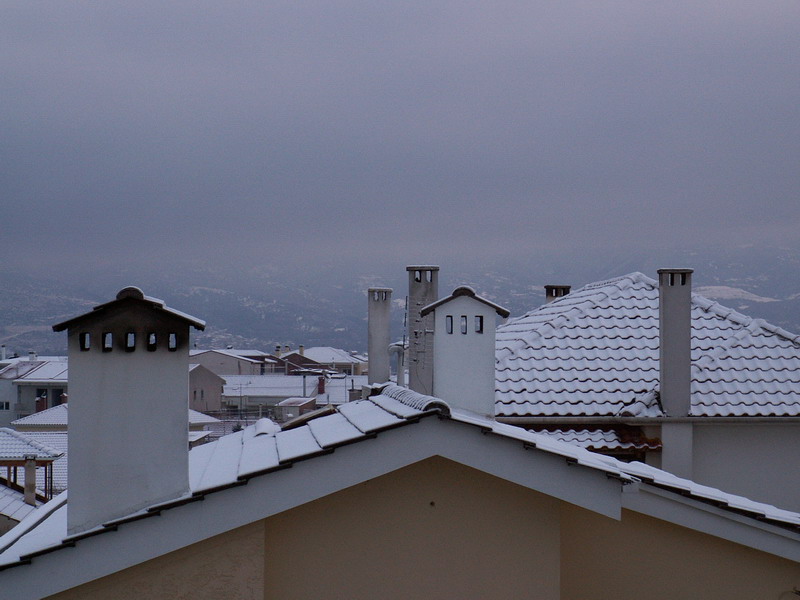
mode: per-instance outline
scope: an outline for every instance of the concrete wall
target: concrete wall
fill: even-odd
[[[468,409],[480,414],[493,416],[495,391],[495,333],[496,311],[491,307],[468,296],[458,296],[435,309],[434,362],[434,384],[433,395],[443,399],[452,406]],[[483,318],[483,332],[477,334],[475,324],[476,315]],[[466,317],[466,333],[462,333],[461,324],[462,317]],[[452,318],[452,330],[447,327],[448,317]]]
[[[650,600],[672,600],[680,598],[695,598],[729,600],[743,599],[791,598],[793,586],[800,585],[800,566],[796,563],[680,527],[624,509],[621,522],[563,503],[560,521],[562,548],[561,559],[562,579],[561,596],[563,600],[612,600],[642,598]]]
[[[264,560],[264,522],[262,521],[226,533],[205,541],[130,568],[110,576],[49,597],[49,600],[138,600],[143,598],[173,600],[260,600],[264,598],[263,564]]]
[[[800,423],[753,423],[747,424],[722,423],[718,424],[695,424],[693,434],[694,457],[693,474],[695,481],[794,511],[800,511]]]

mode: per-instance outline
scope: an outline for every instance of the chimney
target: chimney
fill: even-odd
[[[659,388],[662,407],[669,417],[684,417],[690,415],[691,349],[691,281],[692,269],[659,269],[659,352],[660,374]]]
[[[36,505],[36,454],[26,454],[24,457],[24,474],[25,478],[24,485],[24,502],[29,505],[34,506]]]
[[[166,307],[161,300],[145,296],[139,288],[129,287],[118,292],[115,300],[96,307],[90,312],[53,326],[54,331],[68,331],[70,407],[70,437],[68,474],[70,491],[67,519],[68,534],[73,535],[135,512],[150,505],[178,498],[189,492],[187,439],[188,433],[187,409],[189,328],[204,329],[203,321]]]
[[[280,357],[281,353],[281,345],[279,344],[278,343],[275,347],[275,355],[276,357]]]
[[[299,354],[302,356],[304,356],[304,345],[300,344],[302,345],[299,345]]]
[[[391,295],[393,290],[389,288],[368,288],[368,384],[389,382],[390,377],[390,363],[389,359]]]
[[[545,297],[546,303],[550,303],[558,298],[568,295],[571,289],[571,285],[545,285]]]
[[[286,354],[290,353],[291,347],[290,349],[290,344],[289,346],[288,344],[284,346],[284,351]]]
[[[319,376],[318,379],[318,394],[321,395],[325,393],[325,376]]]
[[[0,360],[5,361],[7,358],[7,351],[6,346],[7,345],[3,344],[0,347]]]
[[[37,359],[37,353],[34,351],[29,351],[28,354],[28,360],[31,361],[36,361]]]
[[[396,354],[397,357],[396,362],[397,367],[396,374],[396,382],[398,386],[403,387],[406,385],[405,378],[405,348],[403,342],[396,342],[389,347],[390,354]]]
[[[453,408],[459,408],[493,418],[495,401],[495,332],[497,314],[506,319],[510,314],[506,309],[479,296],[469,287],[463,286],[455,289],[451,295],[422,308],[421,316],[433,315],[434,319],[433,359],[434,363],[433,395],[444,400]]]
[[[422,309],[438,299],[438,266],[407,266],[409,286],[408,302],[407,327],[409,339],[408,346],[408,352],[409,388],[419,393],[426,394],[433,394],[433,333],[434,327],[433,314],[421,315]]]

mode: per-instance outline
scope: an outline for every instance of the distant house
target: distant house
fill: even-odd
[[[38,357],[33,354],[27,358],[14,360],[0,371],[0,426],[7,426],[12,420],[58,405],[67,400],[68,386],[68,366],[66,357]]]
[[[606,453],[641,460],[697,481],[800,511],[800,337],[758,319],[753,319],[691,292],[691,269],[662,269],[658,281],[636,273],[588,285],[572,293],[553,294],[548,303],[500,326],[497,333],[495,414],[499,421],[526,427]]]
[[[218,349],[200,350],[195,349],[190,351],[191,362],[199,364],[216,374],[221,376],[228,375],[262,375],[273,372],[275,368],[276,361],[270,358],[266,354],[255,351],[238,351],[230,349],[222,350]]]
[[[364,375],[367,367],[367,361],[362,357],[344,350],[332,347],[308,347],[298,353],[305,359],[309,359],[329,370],[350,375]]]
[[[222,390],[225,382],[224,378],[216,374],[202,365],[196,364],[190,364],[189,369],[189,408],[202,412],[215,411],[220,411],[222,404]]]

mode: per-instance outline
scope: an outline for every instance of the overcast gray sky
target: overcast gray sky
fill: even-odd
[[[206,259],[223,263],[277,257],[286,262],[323,259],[354,263],[369,259],[414,262],[483,255],[499,258],[551,249],[609,249],[754,242],[800,245],[800,2],[765,2],[462,2],[137,2],[5,2],[0,5],[0,185],[4,263],[93,261]]]

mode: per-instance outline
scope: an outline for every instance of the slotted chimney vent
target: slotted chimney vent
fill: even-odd
[[[546,303],[551,302],[561,297],[568,295],[571,289],[571,285],[545,285],[545,295]]]

